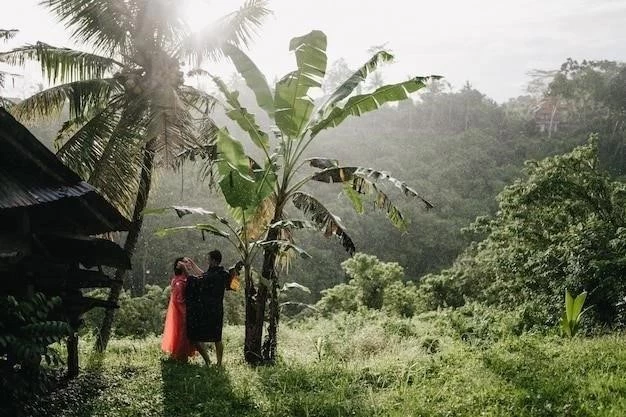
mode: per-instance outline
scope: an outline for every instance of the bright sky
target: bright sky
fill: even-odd
[[[289,38],[307,33],[313,29],[320,29],[328,35],[329,63],[344,57],[351,67],[356,67],[368,58],[367,50],[370,46],[385,44],[395,53],[397,61],[384,70],[385,81],[392,82],[403,80],[410,75],[442,74],[456,88],[460,88],[467,79],[478,89],[500,102],[523,93],[529,69],[557,69],[566,58],[626,60],[626,0],[444,0],[430,1],[408,0],[270,0],[270,7],[274,13],[260,30],[249,54],[271,80],[293,69],[296,61],[288,52]],[[68,33],[44,7],[38,6],[39,0],[0,0],[0,29],[16,28],[21,31],[18,37],[0,48],[8,48],[41,40],[57,46],[72,46]],[[190,24],[198,26],[239,6],[244,0],[180,0],[182,7],[187,7]],[[12,94],[26,95],[32,92],[32,84],[38,81],[38,74],[27,71],[27,75],[12,88]],[[223,63],[212,70],[227,78],[233,69]]]

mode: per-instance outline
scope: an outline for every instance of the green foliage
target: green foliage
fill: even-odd
[[[363,308],[377,310],[382,309],[391,314],[403,317],[411,317],[417,312],[423,309],[418,290],[413,282],[403,282],[404,272],[402,267],[394,262],[387,263],[379,261],[377,257],[357,252],[353,257],[343,262],[342,267],[350,281],[321,291],[322,296],[315,307],[324,314],[331,314],[339,312],[355,312]]]
[[[143,338],[149,335],[159,335],[162,333],[165,314],[169,300],[169,287],[163,288],[156,285],[146,285],[145,292],[141,297],[132,297],[130,291],[121,291],[119,302],[118,319],[114,323],[113,334],[117,337]],[[85,326],[83,331],[90,331],[96,334],[105,312],[101,309],[94,309],[85,314]],[[90,296],[98,298],[105,298],[108,291],[99,289],[89,293]]]
[[[494,217],[479,217],[471,227],[471,231],[486,238],[469,248],[450,270],[424,280],[432,298],[449,295],[450,299],[438,299],[440,304],[459,305],[461,295],[466,300],[475,300],[510,309],[527,303],[540,305],[551,319],[543,324],[556,325],[555,317],[560,317],[561,298],[566,288],[587,289],[592,310],[591,318],[597,322],[611,324],[616,320],[616,303],[622,298],[626,288],[623,280],[625,248],[621,243],[624,232],[624,184],[611,179],[599,166],[596,140],[592,138],[587,145],[581,146],[566,154],[527,163],[526,177],[505,188],[498,197],[499,210]]]
[[[138,339],[150,336],[158,336],[162,334],[166,311],[169,302],[170,290],[169,286],[163,287],[156,285],[146,285],[143,295],[134,298],[129,291],[121,291],[119,303],[120,307],[117,315],[118,319],[114,322],[113,333],[116,337]],[[241,324],[243,320],[243,296],[238,293],[232,294],[228,292],[225,297],[224,309],[225,313],[225,322],[232,324]],[[90,332],[96,335],[104,313],[103,309],[92,309],[84,315],[85,326],[80,329],[84,333]],[[105,298],[108,291],[98,289],[91,292],[87,295],[98,298]]]
[[[404,317],[412,317],[423,308],[417,286],[411,281],[406,282],[394,281],[385,288],[383,295],[383,309],[393,315]]]
[[[360,305],[359,300],[359,289],[353,285],[343,283],[321,291],[321,298],[316,305],[317,308],[324,313],[332,313],[341,311],[348,312],[353,312],[357,311]]]
[[[20,409],[24,403],[33,399],[34,395],[41,394],[50,384],[50,374],[40,366],[42,359],[49,365],[57,365],[61,362],[59,355],[50,345],[61,340],[70,334],[70,326],[64,321],[50,320],[50,314],[61,304],[61,299],[57,297],[49,298],[39,292],[29,297],[2,296],[0,300],[0,410],[9,413],[4,415],[10,415]]]
[[[571,338],[575,336],[578,330],[578,329],[583,312],[584,314],[583,307],[588,293],[583,292],[574,299],[567,289],[565,292],[565,310],[563,313],[561,324],[561,328],[562,334]]]
[[[342,267],[346,273],[351,278],[350,284],[358,288],[360,301],[365,307],[372,309],[381,309],[383,305],[384,295],[385,289],[391,284],[395,282],[401,282],[404,275],[403,269],[398,263],[392,262],[387,263],[379,261],[377,257],[361,253],[357,253],[351,258],[342,263]]]
[[[198,356],[187,365],[163,360],[156,337],[143,340],[112,340],[108,353],[100,362],[91,360],[79,379],[30,405],[28,411],[32,417],[47,417],[101,415],[154,417],[167,415],[180,417],[209,415],[214,417],[239,416],[243,417],[340,416],[372,417],[437,416],[473,417],[483,415],[496,417],[621,416],[626,412],[626,354],[623,334],[582,339],[576,344],[566,344],[556,335],[527,334],[520,336],[508,334],[483,344],[468,343],[449,331],[450,318],[447,312],[434,312],[405,319],[370,310],[354,314],[339,314],[331,318],[316,318],[282,325],[280,359],[274,367],[249,368],[239,359],[243,341],[241,326],[225,326],[225,365],[223,369],[203,367]],[[322,346],[322,356],[318,355],[318,339]],[[483,316],[477,309],[475,316]]]

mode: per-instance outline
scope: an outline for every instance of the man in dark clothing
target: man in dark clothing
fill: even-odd
[[[217,366],[221,366],[223,354],[222,332],[223,326],[223,302],[225,290],[230,289],[231,274],[221,266],[222,256],[219,250],[214,250],[209,253],[209,268],[204,272],[189,259],[190,272],[199,276],[190,276],[187,281],[186,293],[187,323],[187,335],[208,365],[210,361],[206,348],[203,344],[212,341],[215,345]]]

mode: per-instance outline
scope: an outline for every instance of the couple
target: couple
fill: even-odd
[[[222,256],[219,250],[209,251],[209,268],[204,272],[189,258],[177,258],[174,263],[174,275],[171,282],[171,294],[166,316],[162,344],[162,350],[173,359],[185,362],[198,351],[208,366],[210,360],[205,343],[211,342],[215,343],[216,361],[217,365],[221,367],[223,352],[222,334],[223,322],[223,302],[225,290],[235,290],[239,287],[237,277],[241,264],[239,263],[228,271],[221,266]]]

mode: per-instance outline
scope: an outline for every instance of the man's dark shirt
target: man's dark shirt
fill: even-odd
[[[188,278],[185,297],[186,301],[187,315],[187,330],[189,339],[193,341],[206,342],[221,341],[223,322],[223,300],[225,291],[229,284],[229,273],[221,266],[217,267],[211,267],[200,277],[195,277],[191,276]]]

